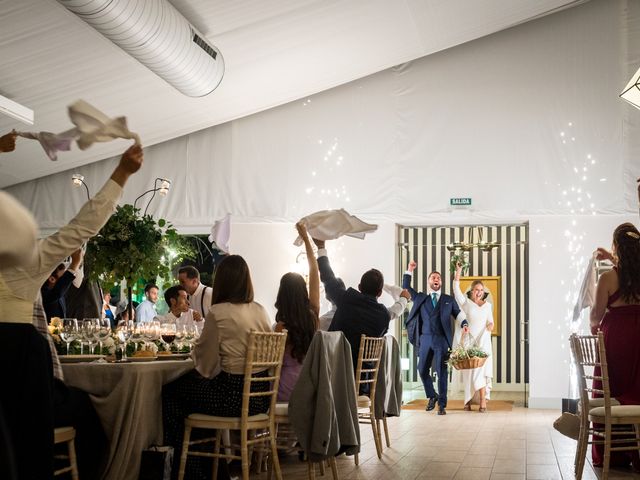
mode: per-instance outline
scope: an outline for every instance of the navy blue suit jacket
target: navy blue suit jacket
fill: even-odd
[[[327,256],[322,256],[317,259],[321,278],[328,296],[332,298],[337,308],[328,331],[342,331],[351,345],[354,370],[357,366],[360,345],[361,335],[376,337],[384,336],[388,329],[390,317],[386,307],[378,301],[375,296],[364,294],[352,288],[345,289],[336,278]]]
[[[409,342],[417,348],[419,347],[421,333],[425,332],[428,326],[423,325],[429,318],[422,318],[422,307],[424,306],[429,314],[433,313],[435,308],[439,309],[440,315],[440,321],[448,343],[451,348],[453,337],[453,333],[451,327],[451,316],[456,318],[461,311],[455,299],[449,295],[441,293],[438,303],[434,308],[430,296],[422,292],[418,292],[411,287],[411,282],[412,276],[408,274],[403,274],[403,288],[409,290],[413,304],[411,311],[405,321],[405,325],[407,329]],[[460,326],[464,326],[467,322],[463,320]]]

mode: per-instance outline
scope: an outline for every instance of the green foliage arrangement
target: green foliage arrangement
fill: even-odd
[[[466,252],[460,250],[456,250],[451,256],[450,263],[450,272],[452,275],[455,273],[457,264],[459,264],[462,266],[462,270],[461,274],[464,276],[468,273],[470,266]]]
[[[130,289],[135,287],[137,280],[141,278],[147,281],[154,281],[158,278],[169,278],[172,267],[184,258],[193,254],[193,248],[178,234],[173,225],[162,219],[156,220],[150,215],[142,215],[139,209],[127,204],[117,207],[113,215],[97,235],[87,244],[86,261],[92,265],[91,278],[100,281],[105,292],[125,279]]]

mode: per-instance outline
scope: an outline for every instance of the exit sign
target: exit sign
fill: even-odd
[[[453,206],[471,206],[472,204],[472,198],[450,198],[450,205]]]

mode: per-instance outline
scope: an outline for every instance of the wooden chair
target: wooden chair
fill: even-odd
[[[220,458],[241,460],[243,480],[249,480],[249,447],[269,441],[272,460],[278,480],[282,480],[276,445],[275,408],[287,333],[261,333],[251,330],[249,337],[245,366],[241,417],[222,417],[199,414],[191,414],[185,420],[184,440],[178,476],[179,480],[183,480],[188,455],[214,458],[212,478],[217,478],[218,462]],[[270,407],[268,413],[249,416],[250,399],[259,396],[270,396]],[[224,429],[240,431],[240,445],[222,445],[222,433]],[[190,441],[191,432],[193,428],[216,430],[215,438]],[[188,446],[214,442],[213,453],[194,451],[190,452]],[[251,385],[257,382],[270,382],[270,390],[265,392],[251,392]],[[270,369],[269,377],[253,377],[251,372]],[[239,448],[240,455],[234,454]],[[251,438],[248,432],[253,432]]]
[[[358,418],[364,420],[362,423],[370,423],[372,427],[374,441],[378,458],[382,459],[382,444],[379,420],[375,419],[375,395],[382,352],[385,342],[384,337],[368,337],[363,334],[361,337],[360,347],[355,374],[355,381],[357,400],[358,414]],[[369,385],[369,395],[360,395],[360,385]],[[359,455],[355,454],[355,464],[359,465]]]
[[[74,441],[76,432],[73,427],[61,427],[54,430],[54,444],[67,443],[68,454],[55,456],[58,459],[69,459],[69,466],[59,469],[54,472],[54,477],[71,471],[72,480],[77,480],[79,479]]]
[[[278,437],[281,442],[281,448],[284,450],[289,450],[289,445],[296,439],[295,434],[291,428],[288,413],[288,403],[282,403],[276,404],[275,422],[278,433]],[[324,462],[313,462],[308,458],[308,476],[310,480],[315,480],[315,464],[318,463],[321,475],[325,475],[325,467]],[[335,457],[329,457],[328,461],[332,471],[333,480],[338,480],[339,478]],[[271,468],[269,468],[267,480],[271,480]]]
[[[608,478],[611,451],[621,451],[640,450],[640,405],[616,405],[617,401],[611,398],[606,354],[603,333],[599,332],[597,336],[579,336],[574,334],[570,338],[571,349],[575,357],[578,375],[581,406],[581,425],[575,461],[575,475],[577,480],[581,480],[584,467],[588,444],[595,444],[604,445],[603,480]],[[588,380],[600,380],[602,385],[601,390],[588,385]],[[590,399],[589,394],[593,392],[603,395],[602,399]],[[591,423],[596,423],[604,425],[604,430],[592,428]],[[624,429],[613,429],[613,426],[632,426],[634,430]],[[596,375],[596,367],[600,367],[600,375]],[[631,433],[636,438],[628,438]]]

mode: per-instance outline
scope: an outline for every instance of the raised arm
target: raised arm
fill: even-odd
[[[40,241],[38,245],[38,262],[30,271],[33,276],[43,277],[41,281],[44,281],[53,268],[88,240],[97,234],[114,212],[116,205],[122,194],[122,188],[130,176],[139,170],[143,161],[142,146],[134,145],[125,151],[110,178],[98,194],[84,205],[80,211],[69,223],[54,234]]]
[[[411,260],[408,265],[407,272],[403,275],[403,279],[402,288],[408,291],[410,295],[412,302],[419,293],[411,287],[411,284],[413,273],[417,265],[415,261]]]
[[[304,242],[309,269],[309,300],[311,309],[319,316],[320,308],[320,280],[318,263],[315,257],[312,244],[308,236],[306,228],[302,223],[297,223],[296,226],[298,233]]]
[[[330,265],[329,260],[326,254],[325,246],[325,242],[314,238],[313,240],[318,249],[318,254],[317,261],[320,274],[320,280],[323,282],[327,296],[337,305],[340,303],[343,296],[346,291],[344,284],[336,277]]]
[[[398,299],[392,306],[387,308],[390,316],[390,320],[398,319],[404,312],[406,308],[407,304],[411,297],[407,289],[403,289]]]
[[[456,266],[455,276],[454,277],[453,288],[454,296],[459,306],[462,307],[466,303],[467,299],[463,293],[460,288],[460,279],[462,267],[459,263]]]

